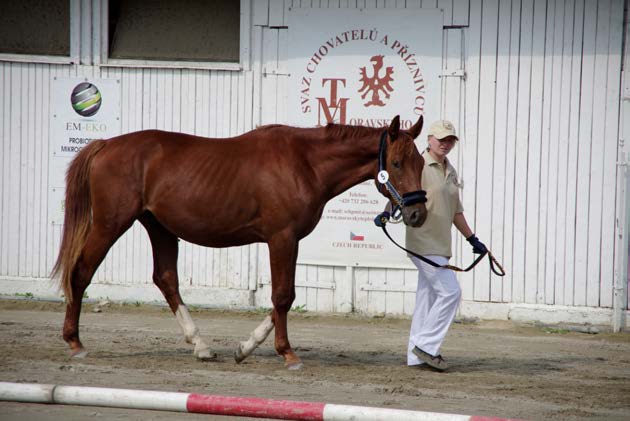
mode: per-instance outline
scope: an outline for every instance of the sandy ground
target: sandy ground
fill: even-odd
[[[81,321],[81,337],[90,354],[84,359],[69,359],[61,333],[64,311],[62,304],[27,301],[0,300],[0,381],[95,386],[259,397],[527,419],[630,419],[630,333],[615,334],[607,333],[588,334],[547,327],[518,325],[508,322],[472,322],[454,324],[441,350],[452,366],[446,374],[405,366],[405,353],[409,319],[290,313],[289,333],[292,344],[305,363],[301,371],[287,371],[274,351],[272,336],[242,364],[236,365],[232,356],[239,341],[245,340],[264,317],[263,313],[192,309],[192,314],[204,336],[219,356],[215,362],[200,362],[193,357],[191,346],[185,343],[174,318],[165,307],[109,304],[99,313],[94,312],[94,305],[85,305]],[[228,417],[105,408],[0,402],[0,420],[82,420],[86,419],[171,420],[224,419]]]

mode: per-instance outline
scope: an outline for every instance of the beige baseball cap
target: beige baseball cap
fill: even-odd
[[[454,126],[450,121],[446,120],[438,120],[432,124],[429,130],[428,135],[433,136],[437,139],[442,139],[451,136],[455,137],[458,140]]]

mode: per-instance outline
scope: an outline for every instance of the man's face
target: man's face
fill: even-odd
[[[445,158],[448,153],[452,150],[457,140],[454,136],[448,136],[442,139],[438,139],[430,135],[428,138],[429,148],[432,154],[437,157],[441,159]]]

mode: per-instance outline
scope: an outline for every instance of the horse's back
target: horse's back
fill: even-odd
[[[288,170],[290,153],[286,149],[284,134],[274,130],[258,130],[234,138],[210,139],[191,135],[152,130],[126,134],[110,139],[95,160],[93,170],[93,188],[102,192],[98,196],[103,198],[101,205],[110,208],[131,205],[136,215],[149,210],[164,225],[177,236],[202,245],[220,246],[242,244],[263,240],[258,224],[262,210],[270,200],[275,201],[292,192],[281,187],[296,174]],[[229,228],[236,223],[240,228]]]

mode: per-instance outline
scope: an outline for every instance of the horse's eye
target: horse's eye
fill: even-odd
[[[400,162],[395,160],[395,161],[392,162],[392,164],[395,168],[399,169],[400,167]]]

